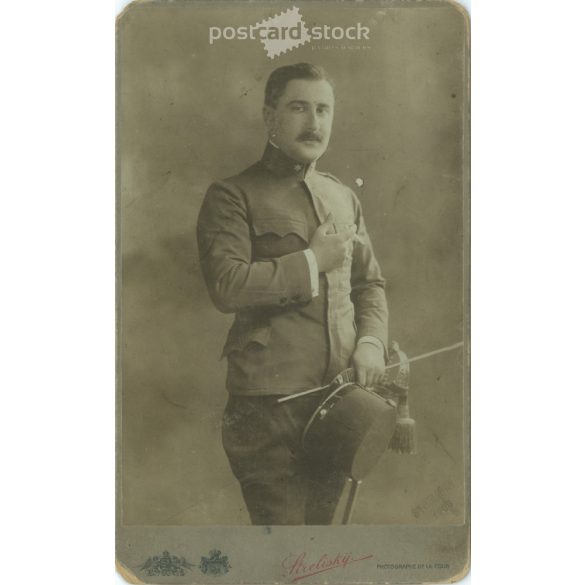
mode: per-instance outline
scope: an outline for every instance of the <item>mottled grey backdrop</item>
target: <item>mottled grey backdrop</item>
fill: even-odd
[[[273,67],[305,60],[323,65],[336,81],[336,112],[330,148],[318,165],[353,186],[362,202],[369,231],[387,282],[392,336],[410,356],[460,341],[464,335],[465,163],[463,159],[467,101],[465,21],[461,13],[447,3],[297,3],[306,23],[348,26],[358,21],[372,29],[367,42],[316,41],[271,61],[258,40],[208,43],[208,27],[252,24],[277,13],[291,3],[213,3],[173,2],[132,5],[118,23],[119,302],[120,482],[121,521],[125,524],[248,524],[248,516],[221,446],[220,422],[227,395],[224,386],[226,365],[218,359],[232,317],[218,313],[208,298],[198,264],[195,227],[201,200],[211,180],[237,173],[260,158],[266,140],[261,115],[264,82]],[[412,365],[411,411],[418,424],[419,453],[411,457],[387,454],[364,484],[354,515],[355,523],[461,523],[464,511],[464,409],[465,358],[460,349]]]

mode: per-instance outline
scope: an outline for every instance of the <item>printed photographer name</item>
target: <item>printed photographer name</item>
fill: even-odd
[[[325,25],[306,28],[301,21],[294,26],[268,26],[260,24],[235,27],[228,26],[223,28],[215,26],[209,27],[209,44],[211,45],[220,40],[248,40],[252,39],[267,40],[300,40],[304,34],[308,34],[311,40],[369,40],[370,28],[363,25],[359,22],[354,25],[347,27]]]

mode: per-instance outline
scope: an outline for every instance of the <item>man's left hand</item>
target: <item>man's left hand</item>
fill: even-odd
[[[385,364],[383,352],[377,347],[370,343],[365,342],[358,344],[353,354],[352,359],[353,366],[355,371],[358,384],[365,386],[372,386],[380,381],[384,373]]]

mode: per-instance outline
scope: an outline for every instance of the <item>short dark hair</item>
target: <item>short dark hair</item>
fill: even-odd
[[[292,65],[283,66],[276,69],[270,75],[266,84],[264,104],[271,107],[276,107],[278,101],[284,92],[289,81],[295,79],[324,80],[330,83],[333,89],[334,85],[331,79],[322,67],[303,62]]]

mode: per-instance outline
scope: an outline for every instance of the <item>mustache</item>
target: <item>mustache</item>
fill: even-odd
[[[310,131],[309,131],[301,133],[297,138],[297,141],[313,140],[315,141],[322,142],[323,138],[321,135]]]

